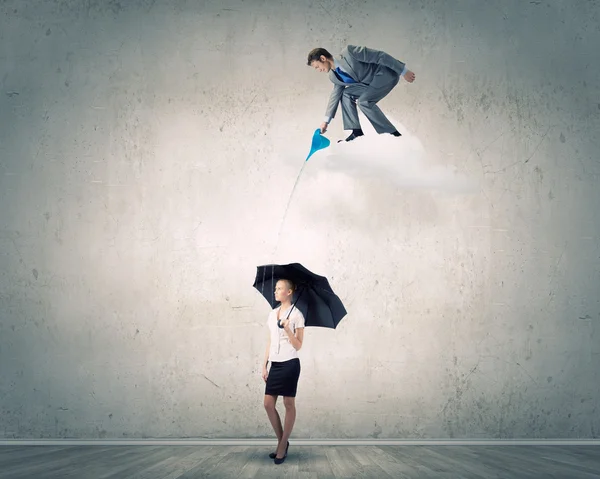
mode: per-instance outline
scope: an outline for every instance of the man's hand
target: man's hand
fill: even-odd
[[[414,82],[415,78],[415,73],[409,70],[405,73],[404,78],[405,80],[410,83]]]
[[[328,123],[324,122],[319,127],[321,134],[326,132],[328,125]]]

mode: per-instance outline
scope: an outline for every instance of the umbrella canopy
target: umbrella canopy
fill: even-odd
[[[333,291],[326,277],[318,275],[310,271],[299,263],[293,263],[285,265],[277,265],[273,264],[258,266],[255,281],[253,285],[265,298],[273,309],[280,305],[275,299],[274,292],[276,282],[280,279],[287,279],[293,282],[297,287],[292,299],[293,305],[303,313],[306,327],[322,327],[335,329],[340,321],[347,313],[345,308],[340,299]]]
[[[316,129],[313,135],[311,147],[310,151],[305,161],[306,161],[317,151],[325,148],[330,145],[330,140],[320,134],[320,129]]]

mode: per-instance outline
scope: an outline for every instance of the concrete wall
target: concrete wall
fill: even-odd
[[[252,286],[257,264],[299,262],[328,278],[350,312],[336,330],[306,329],[297,405],[296,438],[598,438],[600,395],[600,188],[599,2],[592,1],[307,1],[30,1],[4,0],[0,9],[0,438],[273,437],[262,403],[264,388],[260,375],[269,306]],[[404,138],[378,137],[369,128],[351,170],[352,147],[335,143],[343,135],[340,111],[327,134],[333,145],[307,162],[279,239],[277,234],[291,190],[325,110],[331,83],[305,64],[308,50],[321,45],[336,53],[348,42],[381,49],[406,62],[418,77],[413,85],[403,82],[379,105],[399,126]],[[383,158],[379,174],[372,176],[365,146]],[[444,188],[460,176],[476,189]],[[435,184],[427,180],[443,169],[445,179]],[[397,181],[411,164],[411,180]]]

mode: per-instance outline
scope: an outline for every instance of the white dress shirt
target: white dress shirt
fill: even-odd
[[[287,332],[283,328],[279,328],[277,324],[277,315],[281,308],[280,306],[271,311],[268,318],[267,323],[270,333],[270,342],[269,361],[281,362],[296,358],[298,358],[298,352],[291,343]],[[292,309],[289,318],[289,327],[295,334],[296,328],[305,328],[305,319],[301,311],[295,307],[291,306],[280,312],[280,320],[286,320],[291,307]]]

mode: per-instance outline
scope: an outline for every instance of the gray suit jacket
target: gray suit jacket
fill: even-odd
[[[351,75],[356,81],[367,85],[370,84],[378,67],[383,65],[399,75],[404,71],[405,64],[384,52],[361,46],[349,45],[342,50],[340,55],[337,59],[341,67],[341,69]],[[330,95],[325,116],[332,119],[334,118],[346,84],[338,79],[332,69],[328,74],[330,81],[335,85]]]

